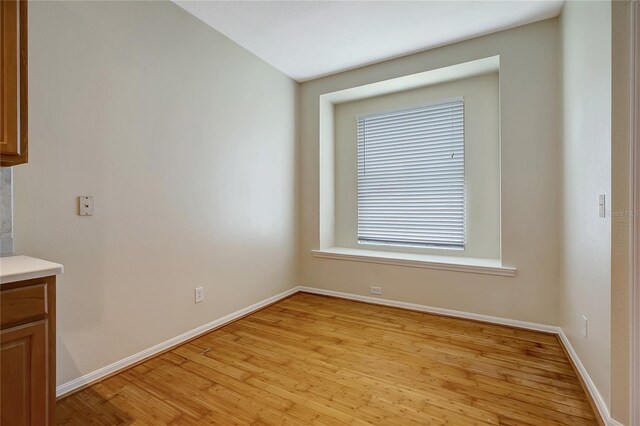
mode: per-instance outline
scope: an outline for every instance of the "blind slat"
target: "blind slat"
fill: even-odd
[[[457,99],[431,105],[403,110],[358,117],[357,127],[358,143],[357,148],[358,170],[358,239],[362,242],[403,245],[414,245],[463,248],[465,243],[464,214],[464,100]]]
[[[406,132],[410,132],[414,133],[420,131],[435,133],[443,131],[453,129],[460,131],[463,126],[462,120],[454,120],[444,117],[439,117],[432,122],[426,123],[421,120],[414,120],[402,122],[396,122],[386,125],[379,124],[375,125],[368,124],[361,126],[360,131],[362,132],[366,131],[368,135],[376,135],[387,134],[393,132],[398,132],[401,134]]]

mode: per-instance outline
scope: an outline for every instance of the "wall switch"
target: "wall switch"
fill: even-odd
[[[382,290],[382,287],[371,286],[370,291],[371,294],[380,295],[384,294],[383,293]]]
[[[606,198],[605,194],[600,194],[599,197],[599,217],[602,218],[606,217]]]
[[[586,316],[582,316],[582,332],[583,336],[585,339],[588,338],[588,320]]]
[[[94,201],[93,196],[79,196],[79,216],[92,216],[94,213]]]
[[[204,301],[204,291],[203,287],[197,287],[199,288],[195,288],[194,291],[195,303],[199,303]]]

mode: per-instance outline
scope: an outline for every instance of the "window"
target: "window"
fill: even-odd
[[[464,249],[465,241],[464,147],[464,102],[461,97],[424,106],[390,112],[359,116],[357,120],[358,196],[358,243]]]

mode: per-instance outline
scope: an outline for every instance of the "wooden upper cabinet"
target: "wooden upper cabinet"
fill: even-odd
[[[27,0],[0,0],[0,162],[0,166],[11,166],[24,163],[28,161],[27,86],[28,77],[27,70]]]

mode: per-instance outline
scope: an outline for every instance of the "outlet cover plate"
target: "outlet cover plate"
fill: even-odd
[[[204,301],[204,291],[203,287],[199,287],[194,289],[194,295],[195,303],[199,303]]]
[[[94,213],[94,200],[93,196],[79,196],[79,216],[92,216]]]

